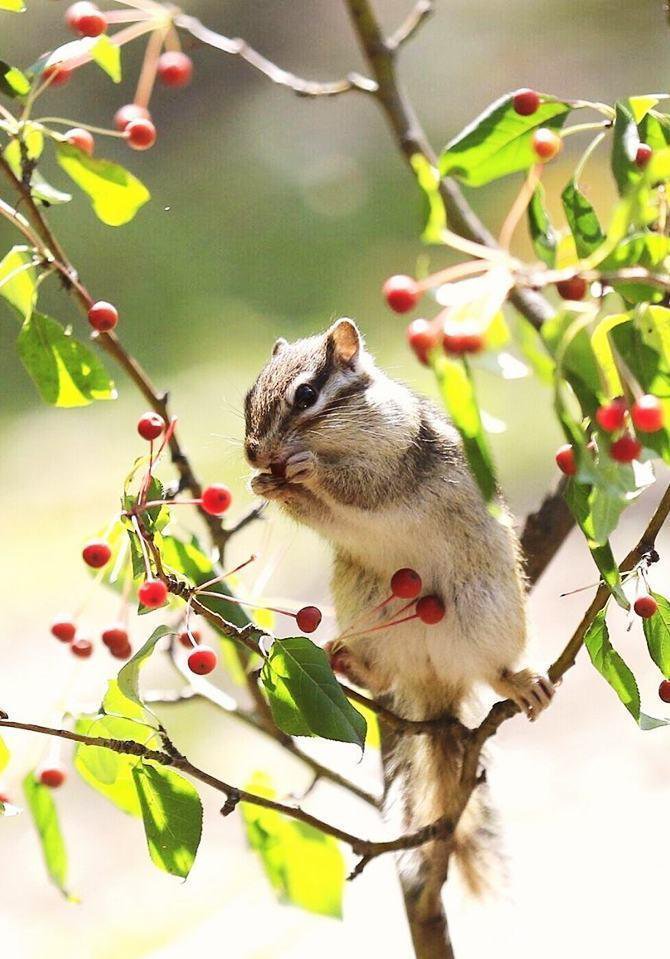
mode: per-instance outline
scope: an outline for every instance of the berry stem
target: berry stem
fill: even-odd
[[[202,584],[196,588],[195,592],[198,593],[210,586],[223,581],[241,570],[253,562],[255,562],[257,558],[255,554],[252,554],[249,558],[234,568]]]
[[[138,520],[136,516],[132,514],[131,521],[134,527],[139,540],[143,558],[145,568],[146,578],[148,579],[152,579],[152,573],[149,558],[141,528]]]
[[[157,64],[167,31],[166,26],[162,25],[154,28],[148,40],[133,102],[139,106],[148,108],[149,103],[156,79]]]
[[[420,291],[431,289],[449,282],[455,281],[469,275],[487,271],[490,267],[490,262],[480,259],[467,261],[444,269],[433,274],[421,281],[417,281],[417,286]]]
[[[123,132],[107,128],[96,126],[88,123],[70,120],[58,117],[40,117],[34,121],[41,124],[55,124],[64,125],[69,128],[74,127],[87,130],[96,134],[119,138],[124,138]]]
[[[250,601],[234,596],[230,596],[207,590],[198,589],[193,593],[194,597],[198,598],[206,596],[252,608],[262,609],[277,613],[295,619],[297,613],[286,609],[271,606],[259,601]]]
[[[409,616],[382,622],[376,626],[358,631],[353,633],[346,634],[336,638],[339,639],[348,639],[368,634],[374,632],[390,628],[397,625],[419,618],[417,613],[414,613]],[[411,601],[413,606],[415,601]]]
[[[509,251],[514,232],[525,212],[540,181],[543,168],[543,164],[537,163],[531,167],[502,225],[498,240],[499,246],[503,249]]]

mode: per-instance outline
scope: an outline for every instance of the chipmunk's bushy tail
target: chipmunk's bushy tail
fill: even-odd
[[[458,788],[463,747],[453,730],[446,729],[429,735],[409,735],[398,737],[385,749],[386,789],[385,807],[389,818],[405,832],[414,831],[445,816],[457,816],[459,807]],[[497,840],[496,818],[489,805],[486,787],[483,783],[473,793],[459,821],[452,841],[435,841],[413,849],[402,851],[398,857],[399,869],[404,891],[411,896],[419,913],[425,910],[429,911],[439,899],[441,889],[447,877],[450,856],[453,855],[465,884],[472,894],[478,896],[492,889],[503,869]]]

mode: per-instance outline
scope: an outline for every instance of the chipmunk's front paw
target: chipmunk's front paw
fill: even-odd
[[[367,687],[366,678],[366,670],[363,664],[359,662],[348,647],[338,641],[331,641],[325,644],[323,648],[329,659],[331,669],[336,673],[355,685]]]
[[[316,475],[318,465],[316,456],[311,451],[303,451],[292,454],[287,460],[285,466],[285,475],[287,482],[295,484],[304,484],[310,482]]]
[[[547,677],[534,674],[529,670],[525,669],[514,674],[504,670],[494,684],[496,691],[507,698],[512,699],[526,715],[530,721],[535,721],[539,715],[551,702],[555,692],[555,688]]]
[[[287,486],[286,480],[282,477],[276,476],[270,473],[263,472],[255,475],[251,480],[249,485],[252,492],[259,497],[270,500],[280,500],[286,498]]]

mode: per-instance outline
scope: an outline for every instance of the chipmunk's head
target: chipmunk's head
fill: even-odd
[[[347,411],[352,412],[363,404],[365,392],[370,384],[371,359],[365,351],[361,335],[352,320],[344,318],[337,321],[325,333],[290,344],[282,338],[275,343],[271,357],[247,395],[245,401],[245,450],[248,461],[254,468],[280,470],[290,454],[303,449],[327,449],[328,442],[345,433],[348,422]]]

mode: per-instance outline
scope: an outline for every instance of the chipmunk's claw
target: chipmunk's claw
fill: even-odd
[[[310,451],[305,450],[292,454],[287,460],[285,464],[285,476],[287,481],[291,483],[304,483],[308,481],[315,475],[317,468],[317,460],[315,455]]]
[[[551,704],[555,691],[555,687],[547,677],[531,673],[529,670],[522,670],[514,674],[504,670],[494,685],[497,692],[513,700],[531,722],[535,721],[541,713]]]

